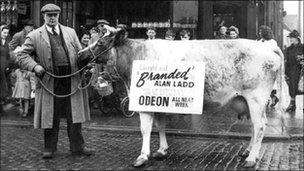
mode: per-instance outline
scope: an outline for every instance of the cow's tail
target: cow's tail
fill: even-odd
[[[285,107],[286,103],[287,98],[289,98],[288,94],[286,92],[287,88],[287,84],[284,76],[285,74],[284,53],[283,55],[283,53],[279,47],[277,47],[274,51],[279,57],[280,55],[280,65],[279,70],[277,73],[277,79],[276,79],[278,87],[278,95],[279,101],[278,106],[278,110],[277,112],[281,121],[282,125],[282,133],[284,133],[286,129],[286,126],[284,116],[284,105]]]

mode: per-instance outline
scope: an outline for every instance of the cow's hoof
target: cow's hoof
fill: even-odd
[[[256,162],[252,161],[246,161],[243,166],[245,168],[254,168],[256,166]]]
[[[248,157],[250,152],[247,150],[246,150],[241,154],[239,154],[240,157],[247,158]]]
[[[152,155],[154,159],[158,160],[162,160],[166,158],[167,158],[168,154],[167,156],[167,152],[166,154],[161,154],[163,153],[156,151],[158,152],[153,153],[153,155]]]
[[[137,168],[140,167],[145,166],[147,163],[148,161],[149,160],[141,157],[139,158],[133,163],[133,167]]]

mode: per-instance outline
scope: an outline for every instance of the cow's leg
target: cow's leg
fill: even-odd
[[[251,151],[253,143],[254,131],[255,130],[251,129],[251,137],[250,142],[248,146],[244,152],[239,156],[244,157],[248,157],[249,156],[249,152]]]
[[[156,159],[163,159],[167,156],[167,152],[168,146],[166,137],[165,133],[165,129],[166,121],[165,114],[161,113],[163,114],[156,114],[155,117],[155,122],[157,129],[158,127],[159,132],[160,142],[160,146],[157,152],[153,153],[153,157]]]
[[[148,158],[150,154],[150,140],[152,128],[153,123],[154,113],[140,112],[140,124],[142,136],[143,141],[142,142],[142,147],[140,156],[138,156],[138,157],[134,163],[134,167],[139,167],[145,165],[148,160]]]
[[[264,133],[266,126],[266,122],[267,122],[265,114],[265,106],[266,100],[265,103],[264,103],[261,97],[257,97],[251,96],[250,98],[246,98],[249,106],[250,111],[250,115],[253,126],[253,130],[252,145],[249,155],[246,159],[246,163],[245,163],[244,167],[254,167],[256,163],[256,160],[259,156],[259,152],[264,134]]]

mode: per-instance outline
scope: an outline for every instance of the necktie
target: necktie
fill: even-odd
[[[54,34],[55,36],[58,35],[55,29],[55,27],[52,27],[53,36]]]

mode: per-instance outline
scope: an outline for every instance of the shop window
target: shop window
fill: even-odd
[[[241,20],[241,3],[231,3],[224,1],[220,2],[218,2],[214,4],[213,9],[213,33],[215,37],[217,33],[218,34],[219,26],[225,26],[228,28],[233,25],[234,26],[235,26],[240,29],[239,30],[240,32]]]
[[[7,0],[9,1],[2,1],[0,11],[1,9],[1,23],[4,23],[10,27],[10,34],[12,35],[17,32],[23,29],[23,24],[27,19],[31,19],[32,3],[32,1],[30,0],[18,0],[13,1]]]
[[[165,1],[161,0],[155,1],[129,0],[124,1],[95,1],[77,2],[76,6],[76,25],[78,29],[84,27],[89,28],[96,25],[96,21],[101,18],[109,21],[112,26],[116,26],[118,24],[126,24],[129,29],[129,38],[138,38],[142,39],[146,38],[146,28],[151,26],[156,28],[157,34],[156,38],[164,38],[165,31],[171,26],[172,18],[172,1]]]
[[[177,32],[176,36],[179,40],[179,32],[184,29],[190,31],[192,39],[196,39],[197,28],[198,14],[198,2],[197,0],[194,0],[190,1],[174,1],[173,4],[173,29]]]

